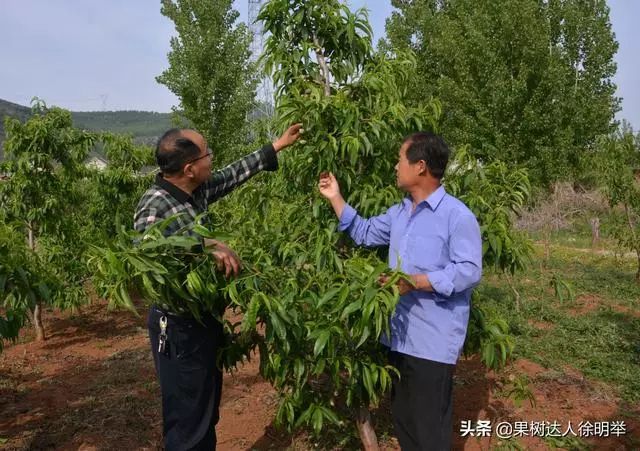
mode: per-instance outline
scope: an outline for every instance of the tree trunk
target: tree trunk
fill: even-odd
[[[358,410],[357,426],[360,438],[362,442],[364,451],[379,451],[379,448],[376,435],[371,422],[371,418],[369,410],[363,406]]]
[[[590,220],[592,232],[592,248],[596,247],[599,241],[600,235],[600,223],[599,218],[595,217]]]
[[[314,34],[313,39],[314,44],[316,47],[315,51],[318,64],[321,70],[322,81],[324,86],[324,93],[327,97],[331,94],[330,85],[330,74],[328,66],[321,46],[317,37]]]
[[[515,287],[515,285],[512,279],[512,276],[507,272],[505,272],[506,279],[508,284],[514,295],[514,299],[515,303],[516,311],[520,312],[520,301],[521,297],[520,294]]]
[[[549,224],[548,225],[544,227],[544,267],[548,268],[550,264],[551,251],[550,247],[550,237],[551,233]]]
[[[36,341],[43,341],[46,339],[43,325],[42,320],[42,306],[40,302],[36,302],[36,304],[32,315],[29,315],[29,317],[35,330],[36,336]],[[34,227],[32,221],[27,224],[28,228],[28,244],[31,251],[35,251],[35,244]]]
[[[46,339],[43,325],[42,320],[42,305],[38,302],[35,307],[33,314],[33,324],[36,334],[36,341],[43,341]]]
[[[638,261],[638,270],[636,274],[636,283],[640,285],[640,251],[638,248],[638,240],[635,227],[636,225],[632,219],[628,204],[626,202],[624,205],[625,213],[627,218],[628,224],[633,240],[633,245],[636,250],[637,257]]]

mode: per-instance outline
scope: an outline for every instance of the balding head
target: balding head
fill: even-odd
[[[186,164],[199,157],[201,153],[201,149],[206,149],[203,137],[198,133],[192,130],[175,128],[169,130],[162,135],[158,141],[156,148],[156,161],[162,173],[171,176],[180,174]]]

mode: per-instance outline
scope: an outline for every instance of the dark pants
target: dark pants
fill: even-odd
[[[419,358],[393,351],[389,351],[389,362],[399,370],[400,378],[394,377],[392,388],[392,411],[396,435],[403,451],[424,451],[428,450],[441,451],[451,449],[452,423],[452,380],[455,366]]]
[[[167,451],[188,450],[214,450],[216,446],[215,426],[219,418],[219,408],[222,385],[222,373],[216,366],[217,351],[222,342],[222,326],[220,322],[211,317],[203,319],[204,325],[194,319],[165,314],[155,307],[151,307],[148,318],[148,329],[154,361],[161,388],[162,398],[164,444]],[[164,353],[158,353],[160,328],[159,321],[163,315],[168,319],[167,332],[168,339]]]

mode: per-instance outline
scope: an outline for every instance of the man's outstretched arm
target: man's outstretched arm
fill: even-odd
[[[346,203],[340,192],[339,185],[335,177],[332,173],[323,173],[320,178],[319,185],[319,189],[322,195],[329,200],[335,213],[339,220],[339,230],[348,232],[356,244],[371,247],[388,245],[390,241],[391,219],[391,215],[388,211],[381,215],[366,219],[359,216],[355,210]]]
[[[213,173],[209,179],[202,187],[209,203],[214,202],[229,193],[255,175],[263,170],[272,171],[278,169],[277,153],[296,142],[300,138],[302,131],[302,124],[295,124],[288,128],[283,135],[271,144],[266,145],[261,149],[248,155],[220,170]]]

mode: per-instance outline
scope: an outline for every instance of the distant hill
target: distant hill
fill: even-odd
[[[108,131],[120,134],[132,134],[135,142],[152,145],[163,132],[172,127],[171,114],[141,111],[100,111],[96,112],[71,112],[75,127],[95,131]],[[25,121],[31,115],[31,108],[0,99],[0,159],[3,158],[2,144],[5,138],[4,129],[4,116],[10,116]]]

